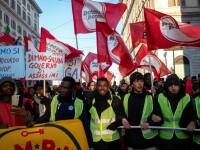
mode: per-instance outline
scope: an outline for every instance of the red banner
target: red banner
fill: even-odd
[[[151,64],[152,66],[155,78],[159,80],[160,78],[161,77],[172,73],[170,71],[166,66],[156,55],[151,52],[150,53]],[[143,43],[139,50],[137,54],[136,55],[136,60],[138,64],[139,64],[141,68],[149,70],[149,63],[148,50],[147,48]]]
[[[144,8],[145,23],[146,27],[146,31],[148,47],[149,50],[163,49],[167,49],[176,46],[183,46],[200,47],[200,27],[186,23],[182,23],[178,22],[171,16],[159,12],[151,9]]]
[[[26,51],[26,52],[30,51],[34,52],[38,52],[38,50],[34,45],[32,41],[29,37],[24,36],[24,40]]]
[[[40,52],[45,52],[60,53],[64,53],[65,55],[65,59],[71,59],[80,55],[80,54],[84,54],[82,52],[74,48],[69,45],[59,41],[45,29],[43,28],[41,28],[41,33],[40,48]]]
[[[97,48],[98,62],[101,63],[112,64],[112,62],[113,62],[119,65],[119,71],[123,77],[126,77],[127,76],[135,70],[137,66],[136,64],[129,53],[129,52],[123,41],[120,36],[116,31],[111,29],[107,24],[108,23],[98,22],[95,24],[97,25],[96,29],[97,39]]]
[[[74,22],[74,26],[75,34],[84,33],[88,33],[95,32],[96,30],[96,20],[102,22],[107,22],[109,26],[113,29],[116,29],[118,23],[127,7],[126,6],[124,3],[112,4],[111,3],[97,2],[89,0],[72,0],[72,7]]]
[[[3,42],[7,43],[11,45],[15,45],[13,38],[8,34],[6,33],[0,32],[0,43]]]
[[[147,39],[145,38],[144,37],[146,33],[145,24],[145,23],[143,20],[142,22],[132,23],[130,23],[130,30],[131,34],[132,44],[133,49],[135,49],[140,43],[144,43],[147,44]]]

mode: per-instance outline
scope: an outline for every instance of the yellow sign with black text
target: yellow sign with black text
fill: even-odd
[[[38,124],[31,128],[26,128],[25,126],[11,127],[7,129],[0,129],[0,149],[3,150],[89,150],[89,149],[84,129],[82,124],[80,120],[76,119],[78,120],[67,120],[52,122],[47,123],[43,124]]]

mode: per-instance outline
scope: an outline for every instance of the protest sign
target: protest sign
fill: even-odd
[[[82,56],[82,55],[79,56],[72,59],[67,60],[65,63],[64,76],[69,76],[74,78],[76,82],[79,82],[80,74],[81,70]]]
[[[64,64],[65,60],[64,59],[64,54],[59,53],[41,52],[27,52],[26,55],[26,80],[62,80],[63,76]]]
[[[34,149],[43,150],[89,150],[89,149],[86,137],[83,126],[80,120],[76,119],[78,120],[68,120],[52,122],[43,124],[39,124],[31,128],[27,128],[24,126],[12,127],[7,128],[9,129],[0,129],[0,148],[3,150],[36,150]]]
[[[13,78],[21,78],[25,77],[25,68],[24,51],[24,47],[22,46],[0,46],[0,78],[4,77],[5,76],[9,76]]]

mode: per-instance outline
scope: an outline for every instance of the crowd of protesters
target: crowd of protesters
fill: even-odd
[[[14,80],[10,77],[3,77],[0,81],[0,129],[4,129],[13,126],[18,126],[25,125],[30,128],[36,124],[52,121],[75,119],[80,119],[83,124],[90,149],[99,150],[134,150],[138,149],[149,150],[200,150],[200,133],[193,130],[200,128],[200,75],[198,79],[194,77],[190,78],[192,85],[189,89],[193,92],[189,95],[186,93],[187,83],[187,78],[180,80],[176,74],[172,74],[167,77],[165,81],[162,79],[158,80],[154,79],[152,86],[151,81],[151,77],[149,73],[143,75],[139,72],[135,72],[130,75],[130,83],[126,83],[123,79],[118,87],[115,81],[113,85],[110,85],[107,79],[103,77],[98,79],[97,83],[93,81],[89,82],[88,85],[84,84],[76,83],[74,79],[70,77],[64,77],[60,85],[51,88],[47,82],[44,93],[44,88],[43,81],[37,81],[34,86],[27,89],[20,80]],[[19,95],[19,100],[18,105],[12,105],[13,95]],[[170,127],[159,129],[150,129],[149,126]],[[185,128],[188,130],[175,130],[170,128]],[[140,128],[132,128],[132,126],[140,126]],[[119,129],[118,126],[123,126],[124,129]]]

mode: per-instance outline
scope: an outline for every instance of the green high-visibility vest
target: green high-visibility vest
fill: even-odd
[[[91,131],[93,139],[93,142],[97,142],[101,140],[101,139],[106,142],[109,142],[117,140],[120,138],[119,133],[117,130],[113,131],[112,130],[108,130],[107,127],[112,123],[116,121],[116,116],[114,111],[111,105],[112,103],[112,97],[111,95],[111,100],[107,100],[108,104],[109,102],[110,107],[109,107],[101,113],[100,119],[99,117],[96,109],[93,105],[95,103],[95,99],[92,100],[92,105],[91,109],[89,111],[91,115],[90,126]]]
[[[159,104],[163,115],[164,121],[164,123],[160,126],[165,127],[169,127],[180,128],[179,124],[183,111],[187,105],[190,101],[190,97],[187,93],[179,102],[178,105],[174,114],[173,114],[170,103],[167,98],[167,97],[164,96],[162,92],[160,95],[159,93],[158,102]],[[160,129],[159,132],[160,137],[167,140],[172,139],[172,138],[174,134],[180,139],[184,139],[189,138],[189,135],[181,130],[174,130],[164,129]]]
[[[142,124],[146,123],[147,120],[151,113],[152,113],[153,109],[153,100],[151,95],[146,95],[145,100],[144,106],[143,108],[143,112],[140,122]],[[146,139],[151,139],[157,135],[158,133],[159,132],[155,129],[151,130],[153,129],[149,129],[145,130],[141,130],[143,134],[143,137]],[[130,93],[129,93],[125,95],[123,103],[125,112],[127,116],[128,119],[128,103],[130,95]],[[137,107],[136,105],[135,107]]]
[[[200,114],[200,98],[198,95],[195,99],[195,104],[197,117],[198,117],[197,121],[199,124]],[[198,144],[200,144],[200,134],[198,135],[199,134],[195,135],[194,136],[194,142]]]
[[[116,92],[115,91],[115,95],[120,99],[121,99],[120,95],[117,95],[120,93]]]
[[[78,119],[81,115],[83,110],[83,101],[77,98],[76,99],[74,103],[74,107],[75,111],[74,119]],[[55,95],[53,98],[52,102],[51,103],[51,110],[50,121],[55,121],[55,115],[57,110],[57,106],[59,102],[57,98],[58,98],[58,95]]]

